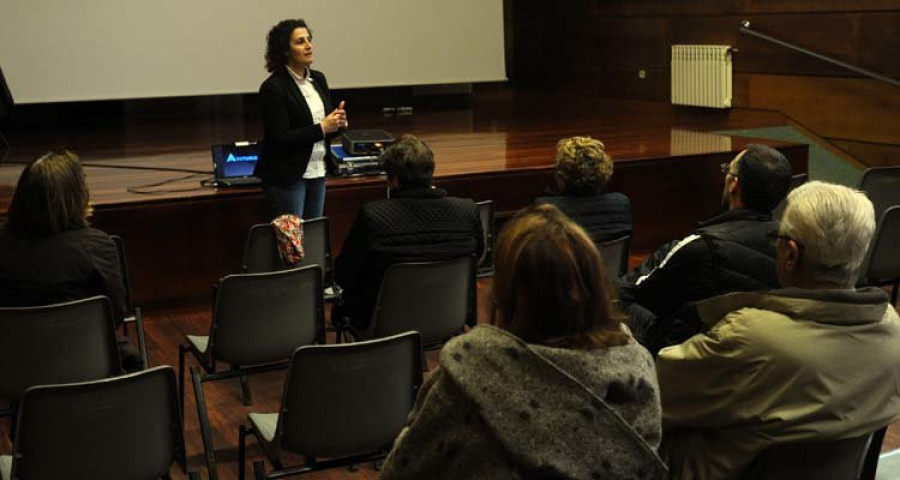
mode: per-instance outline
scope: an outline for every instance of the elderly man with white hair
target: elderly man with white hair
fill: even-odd
[[[868,434],[900,418],[900,321],[885,292],[876,288],[853,288],[875,228],[873,205],[863,194],[842,186],[813,181],[791,192],[776,239],[777,270],[782,289],[761,293],[735,293],[712,298],[698,304],[698,314],[709,329],[682,344],[661,350],[657,363],[663,413],[664,441],[660,452],[670,465],[672,479],[737,479],[760,452],[774,445],[798,441],[852,438]]]

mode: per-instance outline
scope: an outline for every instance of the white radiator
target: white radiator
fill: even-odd
[[[732,104],[732,55],[730,46],[714,45],[672,45],[671,72],[671,95],[673,104],[718,108],[730,108]]]

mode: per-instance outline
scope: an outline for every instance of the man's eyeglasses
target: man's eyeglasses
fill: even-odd
[[[792,237],[775,232],[771,232],[768,236],[770,239],[773,245],[775,245],[779,239],[786,241],[793,241],[797,245],[799,250],[803,251],[805,247],[801,242],[797,240]]]
[[[731,175],[735,178],[738,178],[738,175],[730,171],[731,164],[730,162],[726,162],[721,164],[720,165],[720,169],[722,174],[727,175]]]

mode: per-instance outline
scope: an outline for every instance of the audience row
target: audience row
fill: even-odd
[[[558,143],[556,193],[539,198],[508,221],[496,242],[488,324],[477,326],[447,342],[440,355],[440,367],[429,376],[383,467],[383,478],[650,478],[717,479],[739,478],[767,448],[791,442],[847,438],[868,434],[900,418],[900,318],[881,288],[856,288],[856,280],[875,229],[874,209],[864,194],[841,186],[812,181],[790,192],[791,166],[782,154],[767,146],[751,145],[723,167],[725,213],[699,224],[687,237],[667,243],[633,271],[617,279],[609,278],[596,244],[632,232],[631,204],[625,195],[604,191],[614,165],[600,141],[578,136]],[[116,249],[106,234],[88,226],[89,197],[77,156],[59,151],[34,160],[23,170],[0,240],[0,282],[9,287],[0,292],[0,307],[45,304],[100,294],[109,296],[119,319],[124,313],[124,293]],[[477,208],[472,201],[454,198],[433,185],[434,158],[426,143],[406,135],[383,154],[390,198],[363,204],[335,264],[335,278],[344,295],[332,313],[332,321],[366,330],[385,269],[395,263],[481,255],[485,245]],[[772,210],[787,197],[782,222],[772,219]]]

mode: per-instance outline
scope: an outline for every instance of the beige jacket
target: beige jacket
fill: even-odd
[[[697,305],[701,319],[712,328],[705,334],[698,334],[683,344],[661,350],[657,363],[663,410],[664,442],[660,452],[669,465],[672,479],[736,479],[761,451],[774,444],[803,440],[849,438],[872,432],[900,418],[900,319],[883,291],[873,288],[857,290],[778,290],[767,293],[739,293],[715,297]]]
[[[635,342],[596,351],[580,351],[527,344],[506,331],[488,326],[480,326],[448,343],[441,352],[440,367],[422,386],[408,425],[398,437],[382,471],[382,480],[498,479],[563,478],[573,480],[614,479],[663,479],[666,468],[655,452],[661,435],[660,414],[655,374],[651,355]]]

